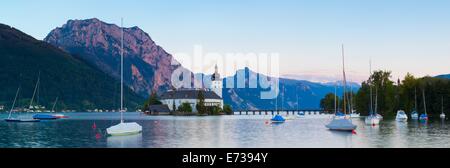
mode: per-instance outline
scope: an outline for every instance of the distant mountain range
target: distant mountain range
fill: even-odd
[[[439,78],[450,79],[450,74],[447,74],[443,75],[439,75],[435,77]]]
[[[279,93],[277,99],[261,99],[260,92],[270,90],[262,88],[258,83],[257,88],[238,88],[224,89],[224,102],[231,104],[235,110],[254,109],[279,109],[290,110],[299,108],[302,109],[315,109],[319,108],[319,102],[326,94],[335,92],[335,85],[326,85],[302,80],[298,80],[279,78]],[[248,86],[248,80],[259,80],[260,77],[267,78],[265,75],[254,72],[247,68],[240,70],[236,73],[244,73],[246,78],[246,86]],[[236,87],[237,75],[233,75],[235,76],[224,78],[224,87],[227,80],[234,80],[234,84]],[[338,96],[343,94],[343,89],[342,85],[336,86]],[[355,93],[361,86],[354,86]]]
[[[46,106],[50,109],[57,96],[59,99],[56,109],[67,109],[76,110],[102,108],[103,109],[119,109],[120,83],[108,74],[102,72],[76,57],[45,42],[37,40],[30,36],[22,32],[7,25],[0,24],[0,105],[10,106],[15,95],[17,89],[20,85],[21,89],[17,106],[22,107],[27,107],[32,96],[39,72],[40,74],[40,83],[35,103]],[[125,105],[130,108],[135,108],[140,105],[145,100],[126,87],[124,93],[126,98]]]

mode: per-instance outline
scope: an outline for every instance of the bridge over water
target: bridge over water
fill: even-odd
[[[327,114],[330,112],[325,110],[319,109],[300,109],[298,110],[239,110],[234,112],[234,115],[274,115],[278,114],[283,115],[295,115],[301,112],[305,113],[305,115],[320,115]]]

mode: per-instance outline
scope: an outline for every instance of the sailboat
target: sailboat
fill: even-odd
[[[22,119],[14,118],[12,117],[12,113],[14,109],[17,98],[20,91],[20,86],[17,90],[13,103],[9,112],[8,118],[5,119],[6,122],[38,122],[41,120],[31,119]]]
[[[272,122],[270,123],[283,123],[287,120],[280,115],[281,114],[277,114],[273,117],[272,117],[270,121]],[[278,113],[278,96],[276,99],[276,104],[275,108]]]
[[[113,136],[120,136],[138,134],[143,131],[142,130],[142,126],[141,126],[135,122],[130,122],[128,123],[124,122],[123,114],[125,110],[124,111],[123,104],[123,42],[124,38],[123,25],[123,18],[121,21],[121,27],[122,25],[121,32],[121,105],[120,110],[121,116],[120,114],[121,119],[119,124],[110,127],[106,129],[107,134]]]
[[[443,97],[441,97],[441,112],[440,117],[441,119],[445,119],[446,116],[444,112],[444,104]]]
[[[297,110],[300,110],[299,105],[300,107],[299,103],[300,105],[299,101],[298,90],[298,85],[296,88],[296,96],[297,100],[296,98],[297,104]],[[304,118],[305,116],[305,112],[304,111],[300,111],[297,113],[298,117]]]
[[[357,126],[353,124],[351,118],[342,117],[338,117],[337,114],[336,112],[331,122],[324,127],[326,127],[331,130],[340,131],[352,131],[356,129],[358,127]],[[344,116],[346,113],[346,95],[345,97],[346,89],[346,81],[345,66],[344,49],[344,45],[342,45],[342,54],[343,74],[344,88],[343,105],[344,103],[343,108]]]
[[[425,95],[425,91],[423,88],[422,92],[423,90],[423,95],[422,93],[423,97],[424,109],[424,113],[419,116],[419,120],[422,121],[427,121],[428,119],[426,104]]]
[[[354,110],[353,103],[353,87],[351,87],[350,102],[350,108],[351,112],[350,117],[353,118],[360,118],[360,113],[356,113],[356,110]]]
[[[53,116],[59,119],[65,118],[69,118],[63,114],[54,114]],[[56,97],[56,99],[52,107],[51,113],[52,112],[56,112],[55,108],[58,101],[58,98],[60,97]]]
[[[366,117],[365,120],[366,125],[372,125],[374,126],[379,124],[380,120],[380,118],[378,116],[376,110],[377,110],[376,107],[374,112],[373,101],[373,91],[372,86],[371,77],[369,78],[370,90],[370,109],[369,116]],[[370,66],[369,64],[370,70],[370,75],[372,75],[372,65],[370,60]]]
[[[417,89],[415,89],[415,108],[411,113],[411,119],[416,120],[418,120],[419,116],[418,112],[417,111]]]

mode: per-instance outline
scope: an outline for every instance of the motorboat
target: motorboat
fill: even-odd
[[[408,117],[406,113],[404,112],[406,111],[400,110],[398,112],[397,110],[396,121],[407,121],[408,119]]]
[[[411,113],[411,119],[416,120],[418,120],[419,116],[420,115],[416,112],[418,111],[414,111],[412,112]]]

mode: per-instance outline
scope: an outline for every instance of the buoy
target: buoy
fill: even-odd
[[[101,134],[100,133],[96,133],[95,137],[96,139],[100,139],[101,138]]]
[[[97,127],[95,123],[95,121],[92,126],[92,129],[96,129]]]
[[[354,130],[352,130],[352,134],[356,135],[358,133]]]

